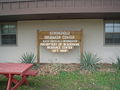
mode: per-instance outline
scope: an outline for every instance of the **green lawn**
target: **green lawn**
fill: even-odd
[[[18,90],[120,90],[120,71],[118,72],[113,72],[115,73],[109,72],[97,72],[89,74],[80,74],[79,71],[74,71],[76,72],[61,72],[57,75],[44,75],[44,76],[42,75],[34,77],[29,77],[28,79],[30,83],[29,82],[29,86],[24,86],[26,85],[21,86]],[[6,77],[0,76],[0,90],[5,90],[5,88],[7,80],[4,78]],[[18,76],[17,78],[19,78]]]

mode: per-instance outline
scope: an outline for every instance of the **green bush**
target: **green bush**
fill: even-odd
[[[117,66],[120,71],[120,57],[117,57]]]
[[[27,53],[27,52],[23,54],[20,58],[20,62],[23,63],[29,63],[33,64],[36,58],[37,57],[33,54],[35,53]]]
[[[85,52],[85,54],[84,52],[80,60],[81,65],[81,69],[83,69],[91,71],[96,71],[97,69],[97,68],[101,67],[97,64],[101,59],[98,57],[96,57],[98,56],[89,52]]]

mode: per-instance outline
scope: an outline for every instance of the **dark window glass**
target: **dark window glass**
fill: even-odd
[[[120,44],[120,20],[109,20],[105,21],[105,44],[111,45],[112,44],[116,45]]]
[[[16,45],[16,24],[2,24],[0,25],[1,35],[1,44],[4,45]]]

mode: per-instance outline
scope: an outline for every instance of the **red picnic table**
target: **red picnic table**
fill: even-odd
[[[4,75],[8,78],[7,89],[5,90],[15,90],[21,85],[24,83],[24,84],[28,84],[28,82],[26,78],[28,77],[25,75],[24,74],[29,70],[32,68],[33,64],[28,64],[14,63],[0,63],[0,74]],[[22,77],[20,81],[19,79],[19,81],[14,78],[14,75],[20,75]],[[12,83],[16,84],[12,87]]]

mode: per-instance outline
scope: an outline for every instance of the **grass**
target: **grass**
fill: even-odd
[[[120,71],[116,72],[112,73],[114,72],[96,72],[88,74],[80,74],[79,71],[69,72],[62,72],[62,70],[59,74],[55,75],[42,75],[34,77],[29,77],[28,79],[30,83],[29,82],[29,86],[23,85],[17,90],[120,90]],[[0,90],[5,90],[6,82],[8,81],[4,78],[6,77],[0,76]],[[19,78],[18,76],[17,78]]]

